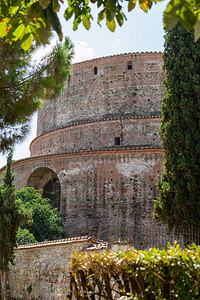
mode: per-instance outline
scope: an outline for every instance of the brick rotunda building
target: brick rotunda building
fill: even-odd
[[[38,114],[37,136],[30,145],[31,157],[17,161],[13,165],[13,171],[16,175],[16,184],[17,188],[28,186],[43,190],[43,195],[50,198],[53,206],[58,207],[63,214],[63,224],[68,237],[91,235],[109,241],[119,240],[124,241],[140,232],[141,228],[147,228],[152,225],[153,199],[157,196],[156,183],[161,174],[163,158],[159,136],[160,112],[161,100],[164,94],[162,64],[162,53],[149,53],[132,53],[101,58],[74,64],[66,89],[62,92],[61,96],[53,101],[45,101],[44,105]],[[1,168],[1,173],[6,169]]]

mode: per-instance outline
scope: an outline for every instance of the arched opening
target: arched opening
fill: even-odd
[[[30,176],[26,186],[33,187],[38,190],[43,188],[43,197],[45,198],[49,198],[51,203],[52,207],[60,209],[60,200],[61,192],[60,183],[58,178],[55,172],[50,169],[45,167],[43,167],[36,169]]]
[[[60,206],[60,183],[58,179],[54,178],[47,183],[43,189],[43,197],[45,198],[49,198],[51,202],[51,206],[54,208],[59,208]]]

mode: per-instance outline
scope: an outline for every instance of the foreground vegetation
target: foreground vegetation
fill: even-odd
[[[200,150],[200,68],[199,64],[200,56],[200,41],[194,43],[193,32],[187,32],[179,23],[175,28],[165,34],[165,49],[163,54],[165,77],[164,82],[165,88],[165,96],[162,102],[162,115],[160,131],[164,155],[164,171],[161,179],[158,183],[159,196],[155,202],[154,219],[168,224],[169,229],[200,229],[200,166],[199,162]]]
[[[76,298],[77,299],[106,299],[110,300],[118,298],[123,299],[164,299],[183,299],[185,300],[200,299],[200,279],[199,275],[200,267],[200,248],[194,245],[190,248],[180,249],[179,245],[169,246],[167,250],[164,249],[160,250],[155,248],[143,251],[138,251],[134,249],[128,252],[121,252],[113,253],[109,252],[101,253],[75,253],[71,261],[70,284],[71,291],[68,295],[68,299]]]
[[[0,187],[0,264],[1,284],[2,292],[1,299],[6,300],[6,274],[9,269],[9,263],[13,264],[14,259],[15,255],[14,253],[14,249],[17,245],[17,233],[21,224],[24,223],[31,224],[32,220],[32,215],[30,209],[25,207],[20,199],[16,199],[16,190],[14,184],[14,176],[11,171],[12,159],[12,151],[8,154],[7,163],[7,168],[5,173],[3,177],[3,183]]]

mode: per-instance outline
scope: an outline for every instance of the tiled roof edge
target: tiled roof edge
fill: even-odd
[[[52,246],[58,245],[69,244],[80,242],[89,242],[96,243],[96,241],[94,237],[92,236],[80,236],[82,237],[77,237],[64,239],[48,241],[37,243],[27,244],[23,245],[19,245],[15,250],[21,250],[26,249],[43,247]]]

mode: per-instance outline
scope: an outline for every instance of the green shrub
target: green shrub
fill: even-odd
[[[51,240],[65,236],[63,231],[61,215],[57,208],[53,208],[50,203],[50,200],[42,197],[42,190],[38,191],[31,187],[26,187],[16,192],[16,199],[20,199],[27,209],[30,209],[32,212],[33,222],[31,226],[24,224],[21,225],[21,229],[27,229],[35,238],[39,242]],[[17,244],[22,244],[19,240]]]
[[[194,246],[181,250],[178,244],[173,247],[169,245],[167,250],[164,249],[160,250],[155,248],[143,251],[138,251],[134,249],[128,252],[121,252],[113,253],[109,252],[101,253],[75,253],[71,261],[70,284],[70,291],[68,295],[68,299],[76,298],[77,299],[105,299],[109,300],[116,299],[157,299],[162,300],[167,299],[183,299],[185,300],[200,299],[200,247]]]
[[[25,228],[23,229],[20,227],[18,231],[17,238],[17,244],[20,245],[35,243],[37,243],[37,241],[34,236],[29,230]]]

